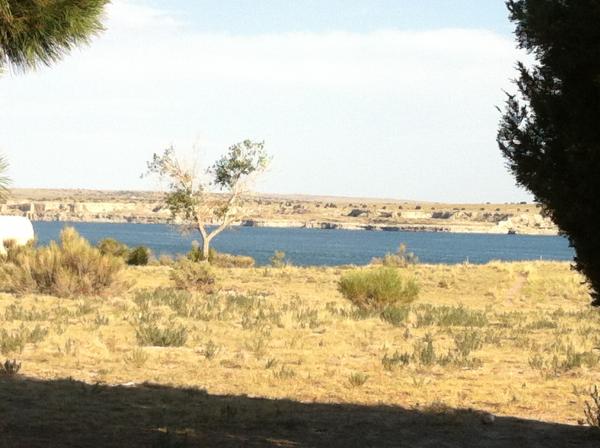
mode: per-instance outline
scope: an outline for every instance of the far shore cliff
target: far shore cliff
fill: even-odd
[[[395,200],[283,195],[256,195],[246,199],[247,216],[236,224],[247,226],[362,230],[381,231],[416,231],[548,235],[555,235],[559,232],[553,222],[541,214],[538,205],[525,203],[513,204],[451,204]],[[26,216],[33,220],[52,221],[135,223],[170,223],[170,211],[162,202],[162,194],[155,192],[127,192],[76,190],[24,190],[14,190],[8,202],[0,205],[0,214]]]

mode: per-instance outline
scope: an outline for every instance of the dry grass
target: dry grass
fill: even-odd
[[[576,425],[583,417],[590,386],[599,379],[600,313],[589,308],[586,287],[565,262],[493,263],[482,266],[467,265],[445,266],[414,265],[402,269],[404,275],[416,278],[421,288],[419,299],[407,309],[400,309],[393,315],[360,311],[343,298],[336,288],[345,268],[217,269],[216,290],[212,294],[171,291],[170,267],[129,267],[124,274],[134,286],[129,292],[107,299],[64,299],[39,295],[0,295],[0,320],[5,340],[3,358],[21,361],[21,375],[46,380],[72,378],[90,384],[156,383],[181,388],[201,388],[212,396],[224,395],[265,397],[272,400],[289,399],[303,403],[340,403],[369,406],[400,406],[405,409],[474,409],[506,416]],[[154,328],[186,331],[181,347],[153,347],[139,340],[140,329]],[[228,413],[227,409],[213,409],[205,412]],[[10,346],[11,338],[23,342]]]

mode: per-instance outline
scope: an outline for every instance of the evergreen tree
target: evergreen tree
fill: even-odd
[[[58,60],[76,46],[88,42],[91,37],[102,30],[101,19],[104,8],[111,0],[0,0],[0,75],[8,66],[23,71],[36,68],[40,65],[49,65]],[[5,175],[8,165],[5,159],[0,155],[0,201],[6,200],[9,180]]]
[[[91,37],[102,30],[101,19],[104,8],[110,0],[0,0],[0,72],[7,67],[11,66],[19,70],[25,70],[35,68],[40,65],[48,65],[59,60],[63,56],[75,47],[88,42]]]
[[[511,19],[516,25],[516,35],[519,46],[529,52],[535,59],[533,66],[518,63],[517,94],[508,96],[505,113],[502,119],[498,135],[498,143],[518,183],[531,191],[547,215],[551,217],[576,251],[575,267],[587,277],[591,286],[594,305],[600,305],[600,36],[600,0],[508,0],[507,4]]]

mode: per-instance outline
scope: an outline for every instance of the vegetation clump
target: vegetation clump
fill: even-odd
[[[281,251],[275,251],[273,255],[270,259],[270,263],[273,268],[283,268],[291,264],[289,260],[286,257],[286,256],[285,252]]]
[[[456,306],[449,306],[445,305],[439,306],[433,306],[428,304],[415,307],[415,312],[417,320],[417,327],[431,326],[434,325],[445,327],[459,326],[466,327],[485,327],[488,323],[488,318],[484,311],[475,310],[467,308],[462,305]]]
[[[397,366],[405,366],[409,364],[412,356],[408,353],[401,353],[395,350],[395,353],[390,356],[386,353],[382,359],[382,364],[385,370],[391,371]]]
[[[215,276],[212,268],[208,263],[196,262],[186,259],[181,259],[174,265],[170,275],[171,280],[173,281],[177,289],[192,290],[207,292],[212,292],[215,282]]]
[[[0,353],[5,354],[17,352],[20,353],[24,350],[26,343],[37,343],[43,340],[48,335],[48,328],[43,328],[37,325],[31,330],[23,325],[21,327],[9,333],[5,328],[0,331]]]
[[[138,246],[137,248],[131,249],[127,257],[126,261],[128,265],[137,266],[143,266],[147,265],[150,257],[150,251],[147,247],[143,246]]]
[[[136,331],[136,335],[138,343],[143,346],[172,347],[178,347],[182,346],[186,343],[188,335],[188,331],[186,327],[182,326],[169,326],[161,327],[155,324],[148,323],[139,326]]]
[[[223,268],[249,268],[254,267],[255,261],[252,257],[248,256],[230,254],[217,252],[214,248],[209,248],[208,257],[205,257],[202,249],[196,241],[192,242],[192,248],[187,255],[187,258],[195,262],[208,261],[212,266]]]
[[[381,267],[380,268],[364,270],[356,270],[343,275],[338,284],[338,289],[347,299],[360,308],[365,309],[382,309],[399,304],[407,304],[413,301],[418,297],[419,291],[419,287],[414,279],[403,279],[395,268]]]
[[[4,291],[18,294],[37,293],[65,297],[103,295],[116,290],[120,286],[119,277],[124,265],[122,260],[111,255],[103,255],[100,250],[92,246],[71,227],[64,229],[60,235],[60,243],[52,242],[47,246],[37,247],[31,245],[19,247],[11,244],[7,249],[7,254],[0,259],[0,288]]]
[[[387,266],[388,267],[405,267],[409,265],[417,264],[419,261],[418,257],[412,252],[408,252],[405,244],[401,244],[396,252],[397,253],[388,253],[382,258],[372,258],[371,264]]]
[[[594,386],[590,394],[591,402],[586,401],[584,411],[587,423],[591,426],[596,428],[600,428],[600,393],[597,386]]]
[[[350,373],[349,379],[348,377],[349,382],[352,387],[359,387],[363,386],[366,382],[368,380],[369,376],[360,372],[355,372],[351,374]]]
[[[113,238],[104,238],[98,242],[96,246],[100,252],[104,255],[109,255],[114,257],[121,258],[125,259],[129,252],[129,247],[125,244]]]
[[[404,324],[407,320],[410,313],[410,307],[405,306],[398,307],[394,306],[392,307],[388,307],[383,310],[380,315],[381,319],[389,323],[394,326],[400,326]]]
[[[114,257],[121,258],[129,265],[138,266],[143,266],[148,264],[151,254],[150,249],[144,246],[138,246],[134,248],[127,247],[127,245],[112,238],[106,238],[97,243],[97,247],[103,255],[109,255]]]
[[[8,377],[15,376],[19,372],[21,367],[21,363],[20,363],[15,360],[7,360],[2,364],[0,364],[0,378],[1,376]]]

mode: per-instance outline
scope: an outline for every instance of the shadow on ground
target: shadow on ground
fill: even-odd
[[[198,389],[186,389],[146,384],[132,387],[92,385],[72,380],[46,381],[22,378],[0,378],[0,446],[15,447],[211,447],[458,447],[600,447],[600,432],[589,428],[502,417],[490,425],[484,425],[478,412],[466,410],[436,409],[425,411],[386,406],[363,406],[344,404],[309,404],[286,400],[252,398],[245,396],[215,396]]]

